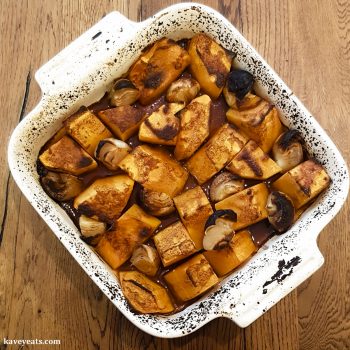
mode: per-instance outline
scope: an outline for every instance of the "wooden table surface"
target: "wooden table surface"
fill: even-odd
[[[172,340],[154,338],[137,329],[110,303],[67,252],[19,191],[10,174],[7,166],[6,153],[9,136],[21,118],[36,105],[40,97],[40,91],[33,77],[38,68],[108,12],[116,9],[136,22],[142,20],[174,2],[170,0],[113,0],[107,1],[77,0],[0,0],[0,103],[1,107],[0,152],[0,350],[7,347],[1,343],[3,339],[61,339],[60,349],[281,349],[350,349],[350,234],[349,200],[338,216],[323,231],[319,239],[319,246],[325,258],[325,264],[320,270],[248,328],[242,330],[225,318],[214,320],[190,336]],[[219,11],[230,20],[257,49],[315,116],[340,149],[348,162],[350,158],[350,6],[349,0],[271,1],[208,0],[203,2]],[[24,349],[45,348],[25,345]],[[9,349],[20,348],[9,345]]]

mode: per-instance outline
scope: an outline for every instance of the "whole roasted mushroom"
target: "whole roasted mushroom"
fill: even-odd
[[[79,194],[84,190],[84,185],[82,181],[78,177],[68,174],[62,173],[58,173],[49,171],[41,178],[41,182],[44,189],[52,198],[58,201],[67,201],[75,197]]]
[[[130,260],[133,265],[140,271],[150,276],[155,276],[157,272],[160,265],[160,259],[158,253],[156,249],[147,245],[143,244],[135,249],[132,256]]]
[[[109,94],[110,105],[118,107],[119,106],[131,105],[137,101],[140,96],[140,92],[131,81],[127,79],[121,78],[116,81],[114,85]]]
[[[127,154],[131,152],[131,147],[126,143],[120,140],[112,138],[108,138],[100,141],[95,151],[95,158],[102,162],[108,169],[113,170],[117,170],[119,162],[126,157]]]
[[[303,144],[304,142],[298,130],[290,129],[279,136],[275,142],[272,149],[273,157],[276,162],[282,169],[285,172],[293,168],[299,164],[303,161]]]
[[[227,86],[229,92],[231,92],[235,93],[236,97],[241,100],[252,88],[254,81],[253,75],[250,73],[244,70],[243,70],[236,69],[231,71],[228,75]]]
[[[235,175],[229,172],[223,172],[217,176],[213,181],[210,187],[210,199],[214,202],[218,202],[228,197],[233,194],[238,192],[244,189],[244,182],[242,179],[238,179]]]
[[[294,220],[295,211],[293,203],[291,199],[285,194],[278,191],[274,191],[269,194],[267,201],[266,207],[268,214],[268,219],[271,225],[280,233],[285,232],[293,224]]]
[[[191,78],[180,78],[172,83],[167,91],[166,98],[168,102],[183,102],[187,104],[196,97],[200,90],[200,84],[195,80]]]
[[[233,224],[237,219],[237,215],[231,210],[217,210],[209,217],[205,225],[205,234],[203,240],[203,248],[206,250],[218,250],[223,249],[227,247],[231,241],[233,237],[235,232],[233,228]]]
[[[143,187],[140,192],[140,200],[142,204],[149,214],[156,216],[164,216],[172,213],[175,209],[174,203],[170,196],[165,193],[149,190]]]

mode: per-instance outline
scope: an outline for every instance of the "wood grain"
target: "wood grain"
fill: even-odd
[[[227,319],[217,319],[190,336],[172,340],[154,338],[140,331],[124,318],[83,272],[20,193],[9,174],[6,159],[6,146],[11,132],[25,114],[34,107],[40,97],[40,91],[32,76],[40,66],[109,11],[118,10],[133,20],[142,20],[176,1],[164,0],[109,1],[77,0],[22,1],[0,0],[0,75],[1,79],[0,98],[1,109],[0,150],[0,349],[6,349],[1,344],[3,337],[11,339],[61,339],[61,349],[300,349],[350,349],[350,233],[349,200],[341,212],[323,232],[319,240],[320,249],[325,257],[325,266],[247,329],[240,329]],[[350,3],[346,0],[318,1],[270,1],[209,0],[201,2],[218,10],[232,22],[266,59],[316,117],[337,145],[348,161],[350,160]]]

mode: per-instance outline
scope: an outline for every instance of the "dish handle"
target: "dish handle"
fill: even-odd
[[[115,11],[106,15],[98,22],[55,56],[38,70],[34,76],[41,89],[43,96],[56,94],[67,89],[72,91],[77,83],[82,81],[82,78],[89,78],[93,84],[95,80],[106,78],[97,76],[95,71],[96,67],[109,62],[111,66],[116,63],[117,51],[126,41],[131,39],[140,28],[140,23],[135,22],[130,20],[119,12]]]
[[[324,258],[319,249],[315,237],[311,236],[305,243],[296,250],[284,256],[282,253],[279,261],[271,262],[265,267],[265,271],[260,275],[265,276],[272,276],[267,282],[265,277],[261,278],[257,277],[260,281],[248,294],[241,291],[240,295],[246,295],[233,303],[233,300],[228,299],[223,301],[221,305],[222,316],[229,318],[239,326],[243,328],[247,327],[283,298],[307,279],[321,267],[324,262]],[[280,266],[282,261],[284,265]]]

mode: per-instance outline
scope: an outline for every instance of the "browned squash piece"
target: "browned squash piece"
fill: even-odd
[[[273,188],[286,194],[291,198],[296,209],[300,208],[329,186],[330,182],[330,178],[322,166],[314,160],[307,160],[287,172],[272,184]]]
[[[41,151],[42,152],[46,150],[51,146],[60,140],[63,136],[67,135],[67,131],[65,127],[63,126],[56,132],[52,138],[48,140],[42,148]]]
[[[202,184],[208,180],[228,164],[231,159],[240,151],[248,140],[247,138],[237,131],[236,128],[228,124],[225,124],[217,130],[217,131],[206,144],[201,147],[186,163],[187,168],[200,184]]]
[[[136,133],[142,121],[145,116],[141,109],[132,106],[126,105],[128,106],[121,106],[101,111],[98,114],[101,119],[110,129],[117,137],[124,141]]]
[[[265,180],[278,173],[283,170],[266,154],[262,150],[254,140],[250,140],[244,147],[232,160],[226,167],[229,171],[243,178],[262,180]]]
[[[198,254],[189,260],[173,269],[169,273],[165,274],[164,278],[167,284],[171,289],[176,298],[182,301],[188,301],[202,294],[219,282],[219,280],[215,273],[203,254]]]
[[[186,105],[179,103],[170,103],[161,106],[142,122],[139,129],[139,140],[145,142],[162,145],[168,145],[172,146],[176,145],[177,136],[180,128],[180,120],[174,115],[182,109]]]
[[[256,247],[248,230],[242,230],[244,231],[237,232],[234,236],[228,247],[223,249],[217,250],[206,251],[203,253],[206,258],[218,276],[222,276],[227,274],[239,266],[257,251],[257,247]]]
[[[174,198],[174,202],[180,216],[180,218],[187,230],[197,249],[203,249],[204,226],[208,218],[213,212],[212,208],[207,197],[201,187],[198,186],[194,188],[186,191]]]
[[[209,125],[211,98],[207,95],[203,95],[191,101],[189,105],[181,113],[180,119],[181,127],[178,136],[176,146],[174,153],[176,159],[181,160],[189,158],[196,151],[209,135]]]
[[[229,109],[226,115],[228,120],[239,128],[250,138],[257,142],[257,143],[265,153],[269,152],[278,136],[282,133],[283,127],[280,121],[276,108],[263,99],[256,107],[246,110],[239,111],[234,109]]]
[[[138,206],[135,204],[127,210],[117,221],[113,230],[104,233],[97,246],[96,245],[96,250],[105,261],[114,269],[118,268],[120,266],[131,257],[134,249],[139,245],[145,242],[153,233],[160,224],[160,221],[156,218],[147,214]]]
[[[269,193],[267,187],[265,183],[261,183],[234,194],[227,198],[215,204],[216,210],[223,209],[230,209],[234,211],[237,215],[237,222],[234,223],[234,230],[238,230],[246,227],[267,218],[267,213],[266,208],[267,198]]]
[[[119,278],[124,295],[133,308],[140,313],[169,313],[173,311],[174,307],[170,298],[165,288],[159,284],[151,280],[143,274],[137,271],[123,271],[119,273]]]
[[[92,170],[96,168],[97,164],[95,160],[77,144],[74,140],[67,136],[63,136],[61,139],[52,145],[38,157],[42,163],[47,169],[68,173],[74,175],[79,175]]]
[[[99,119],[91,111],[87,110],[72,116],[65,121],[65,126],[68,134],[76,141],[92,156],[94,156],[94,153],[99,141],[103,140],[103,139],[112,137],[111,133]]]
[[[166,267],[187,257],[193,254],[197,251],[194,244],[189,235],[186,229],[182,223],[178,221],[162,230],[153,237],[155,244],[161,259],[164,267]]]
[[[151,48],[141,55],[131,68],[129,74],[129,78],[134,85],[140,90],[140,96],[139,101],[144,105],[150,104],[163,93],[165,92],[170,85],[183,71],[190,64],[190,58],[186,50],[185,50],[178,45],[171,39],[163,38],[155,43]]]
[[[78,196],[74,199],[74,206],[79,212],[81,214],[104,221],[111,222],[118,218],[126,205],[133,189],[134,181],[126,175],[116,175],[95,180],[95,181]]]
[[[242,100],[238,99],[234,93],[229,91],[226,85],[223,90],[223,94],[227,103],[229,107],[239,111],[247,110],[256,107],[262,100],[262,98],[249,92],[249,93],[246,94]]]
[[[213,99],[217,99],[226,83],[226,79],[231,67],[231,59],[223,48],[207,35],[201,33],[195,35],[190,42],[188,51],[191,58],[190,70],[194,78],[200,83],[202,90],[206,93]]]
[[[129,174],[132,179],[138,182],[147,189],[168,194],[171,198],[181,192],[188,178],[188,174],[186,170],[164,150],[146,145],[142,145],[137,147],[119,163],[120,168]]]

